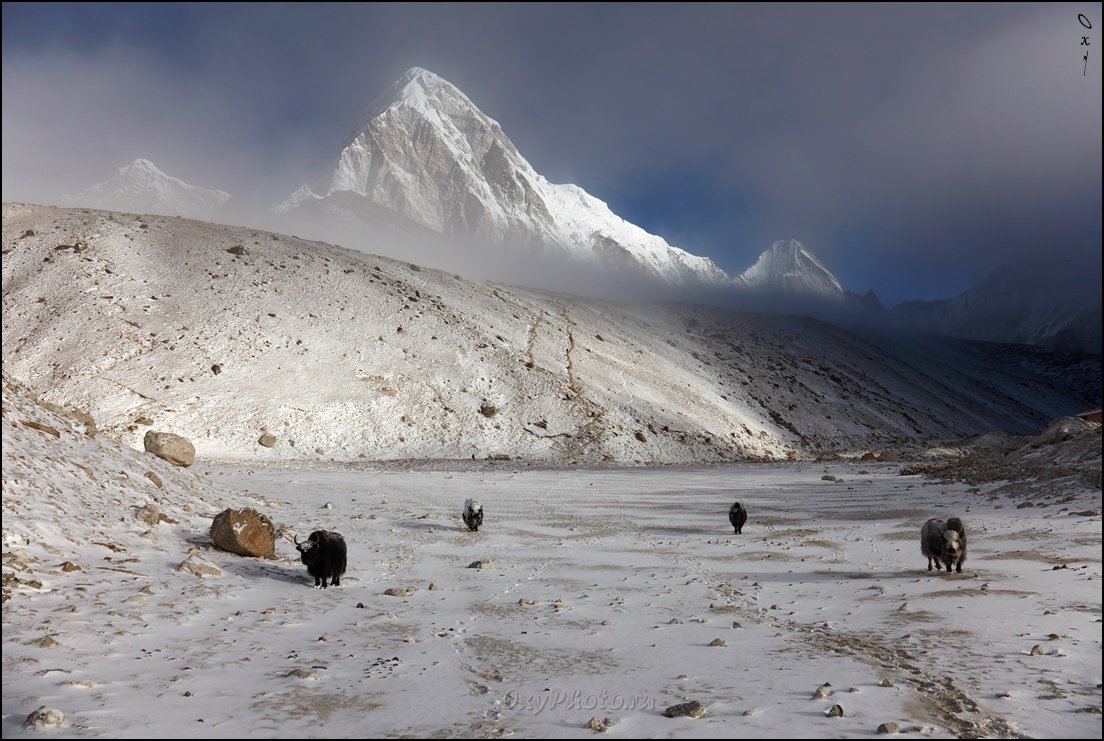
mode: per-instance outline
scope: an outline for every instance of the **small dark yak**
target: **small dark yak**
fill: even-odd
[[[462,518],[469,531],[476,532],[482,524],[483,520],[483,508],[481,504],[470,497],[465,502]]]
[[[933,518],[927,521],[921,529],[921,553],[928,558],[928,570],[933,571],[933,561],[936,569],[941,571],[944,564],[949,574],[954,566],[957,573],[962,573],[962,565],[966,559],[967,549],[965,528],[961,518],[953,517],[945,521]]]
[[[739,502],[735,502],[729,510],[729,520],[734,529],[736,534],[741,534],[743,527],[747,520],[747,512]]]
[[[345,573],[347,553],[345,541],[339,533],[328,531],[313,531],[306,541],[300,542],[293,538],[297,549],[300,553],[302,562],[307,566],[309,574],[315,578],[315,587],[327,588],[327,578],[335,586],[340,585],[340,578]]]

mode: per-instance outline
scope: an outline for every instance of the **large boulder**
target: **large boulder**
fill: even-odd
[[[228,509],[220,513],[214,518],[209,534],[215,546],[223,550],[240,555],[254,557],[267,557],[275,555],[275,543],[276,531],[270,519],[250,508],[240,510]]]
[[[186,467],[191,465],[195,459],[195,448],[186,438],[171,433],[149,431],[144,438],[144,446],[145,450],[175,465]]]

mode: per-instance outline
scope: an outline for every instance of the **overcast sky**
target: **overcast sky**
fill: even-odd
[[[1101,4],[1030,5],[563,5],[83,5],[3,4],[3,199],[49,203],[109,177],[115,168],[141,156],[190,184],[230,191],[240,200],[268,209],[324,170],[363,109],[411,65],[430,69],[459,87],[505,131],[535,168],[554,182],[573,182],[610,204],[613,211],[691,252],[709,256],[731,275],[742,271],[777,238],[799,238],[852,290],[874,289],[887,302],[955,295],[1010,258],[1059,256],[1071,265],[1098,265],[1101,246]]]

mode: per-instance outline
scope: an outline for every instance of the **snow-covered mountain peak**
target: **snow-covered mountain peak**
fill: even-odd
[[[778,291],[787,294],[818,298],[827,298],[840,301],[844,300],[845,292],[839,280],[797,239],[777,241],[767,250],[762,253],[755,264],[733,281],[738,286],[760,290]]]
[[[618,217],[601,201],[574,185],[555,185],[536,172],[495,121],[483,113],[462,91],[429,70],[413,67],[371,104],[349,135],[319,192],[326,199],[347,190],[442,234],[506,246],[513,252],[530,250],[602,266],[618,273],[640,273],[678,286],[691,281],[725,286],[730,278],[709,260],[672,247],[666,241]]]
[[[150,160],[143,158],[138,158],[129,164],[116,169],[119,174],[146,174],[156,177],[168,178],[169,177],[162,171]]]
[[[499,128],[498,124],[484,115],[465,94],[449,82],[430,71],[420,67],[411,67],[381,95],[374,99],[357,121],[351,133],[344,143],[342,148],[346,148],[376,119],[399,111],[408,110],[438,126],[445,125],[445,120],[451,118],[476,118],[491,128]]]
[[[191,185],[164,172],[148,159],[139,158],[126,165],[117,168],[113,176],[106,181],[93,186],[74,196],[66,196],[64,200],[70,204],[135,212],[142,212],[202,219],[210,219],[216,216],[219,209],[231,198],[230,194],[220,190],[207,189]]]
[[[149,187],[163,189],[174,186],[192,187],[177,178],[167,175],[150,160],[141,157],[126,165],[117,168],[112,178],[105,182],[93,187],[99,187],[105,185],[111,185],[116,189]]]

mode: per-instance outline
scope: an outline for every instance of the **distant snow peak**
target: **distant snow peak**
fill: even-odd
[[[74,196],[66,196],[64,200],[73,205],[132,212],[142,212],[202,219],[210,219],[216,216],[219,210],[231,197],[229,193],[193,186],[164,172],[148,159],[138,158],[128,164],[118,168],[110,179],[89,188]]]
[[[127,175],[134,173],[147,173],[153,176],[165,178],[169,177],[152,162],[144,158],[138,158],[129,164],[117,169],[117,173]]]
[[[303,184],[290,196],[284,201],[269,211],[270,214],[279,214],[287,212],[295,208],[306,201],[320,199],[323,197],[316,194],[307,184]]]
[[[777,240],[768,250],[762,253],[755,264],[733,281],[738,287],[758,290],[775,291],[786,294],[843,301],[846,293],[839,281],[798,239]]]

